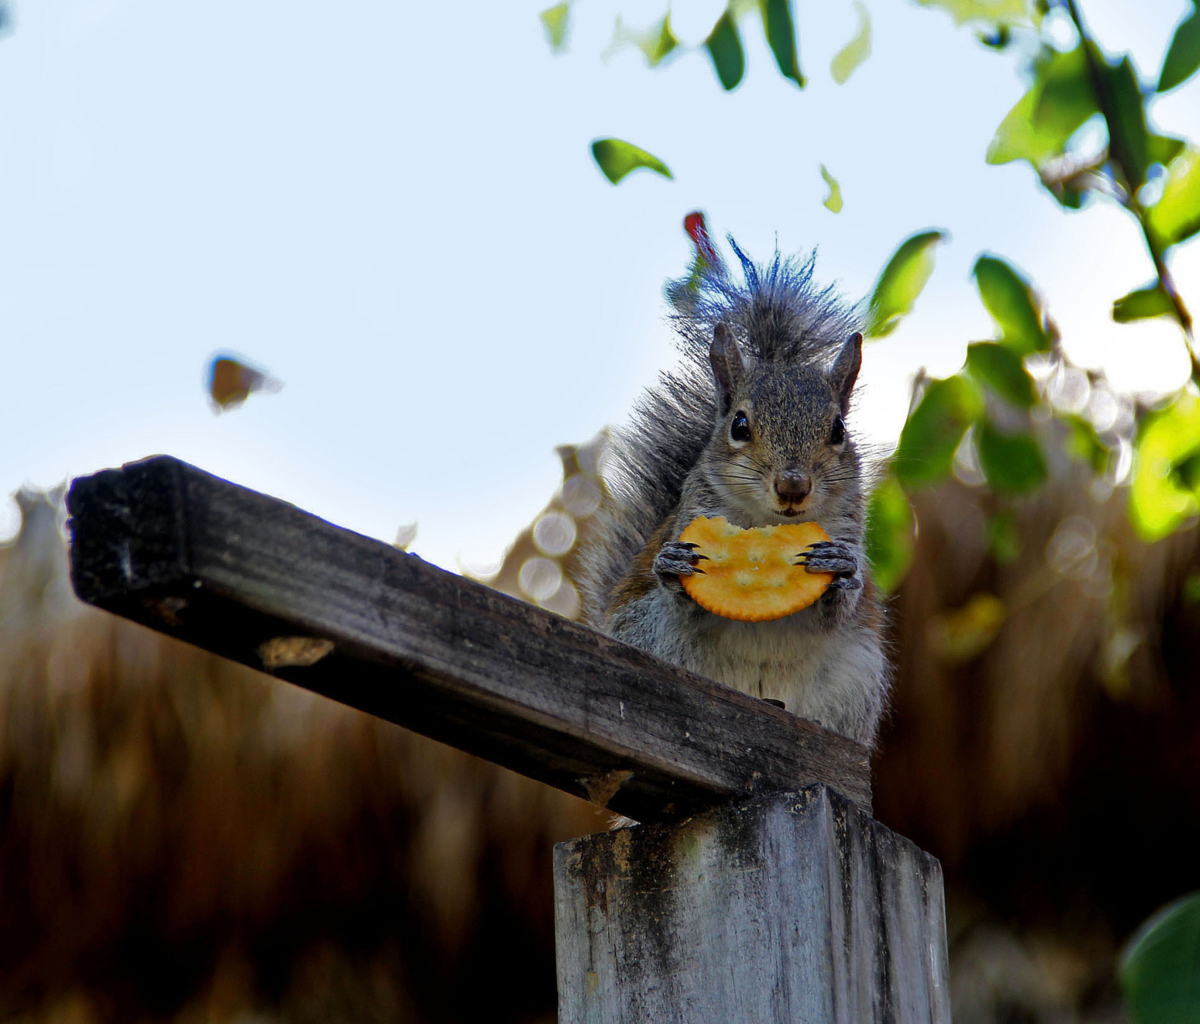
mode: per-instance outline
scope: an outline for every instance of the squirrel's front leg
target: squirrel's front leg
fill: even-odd
[[[842,541],[817,542],[801,553],[797,564],[803,564],[808,572],[830,572],[835,577],[814,608],[827,628],[834,628],[846,618],[856,607],[863,585],[863,558],[860,546]]]
[[[663,543],[654,559],[652,568],[662,587],[678,596],[685,597],[686,593],[681,582],[681,577],[704,572],[698,567],[701,560],[706,560],[707,556],[701,555],[696,552],[697,545],[676,540],[670,540]]]
[[[829,590],[856,590],[862,588],[862,558],[858,548],[842,541],[828,541],[811,544],[805,551],[801,552],[797,564],[803,564],[809,573],[824,572],[832,573],[835,577],[829,586]]]

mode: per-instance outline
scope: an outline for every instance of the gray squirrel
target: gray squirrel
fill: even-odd
[[[593,627],[673,663],[757,697],[783,703],[788,710],[871,747],[886,703],[891,676],[883,638],[885,616],[864,556],[865,501],[862,462],[846,421],[860,364],[862,339],[853,316],[830,291],[812,283],[813,260],[775,259],[759,268],[729,238],[745,279],[739,284],[704,236],[691,276],[666,287],[684,359],[641,397],[628,424],[613,433],[609,476],[611,499],[603,504],[579,556],[584,617]],[[767,622],[737,622],[705,611],[687,595],[679,578],[697,571],[701,555],[677,538],[696,515],[721,516],[741,528],[813,520],[832,538],[801,553],[808,570],[834,573],[832,584],[815,604],[792,615]]]

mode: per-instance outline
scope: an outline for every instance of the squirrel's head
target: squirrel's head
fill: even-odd
[[[710,354],[716,386],[717,423],[704,460],[710,485],[733,506],[741,508],[751,526],[791,521],[821,521],[826,511],[843,508],[846,491],[859,488],[858,458],[844,422],[861,362],[862,335],[856,332],[846,341],[828,372],[816,366],[746,360],[728,327],[720,323],[715,329]]]

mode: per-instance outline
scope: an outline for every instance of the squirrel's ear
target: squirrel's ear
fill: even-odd
[[[721,416],[727,415],[731,407],[734,393],[745,372],[746,366],[740,350],[732,334],[724,323],[715,326],[713,342],[710,351],[711,362],[717,383],[718,401]]]
[[[861,333],[855,331],[845,343],[834,364],[830,376],[835,391],[839,399],[842,414],[845,415],[848,411],[851,394],[861,365],[861,349],[863,338]]]

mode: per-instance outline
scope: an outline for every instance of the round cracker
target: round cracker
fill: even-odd
[[[680,541],[697,545],[696,552],[707,559],[700,562],[694,575],[680,577],[685,590],[696,603],[714,614],[741,621],[766,621],[788,616],[814,603],[834,579],[831,573],[807,571],[803,565],[796,565],[799,555],[812,544],[831,539],[817,523],[810,522],[744,529],[732,525],[723,517],[710,518],[701,516],[692,521],[680,536]]]

